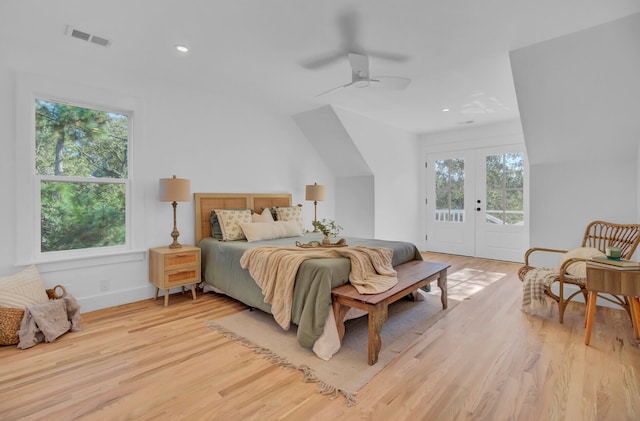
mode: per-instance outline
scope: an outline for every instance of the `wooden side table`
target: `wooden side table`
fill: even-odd
[[[192,296],[195,301],[196,297],[196,286],[201,280],[201,250],[197,247],[184,245],[180,248],[159,247],[149,249],[149,281],[156,286],[154,299],[157,299],[160,288],[164,291],[164,307],[168,306],[170,288],[181,287],[184,292],[184,285],[191,285]]]
[[[629,310],[636,339],[640,339],[640,302],[638,298],[640,295],[640,270],[621,270],[614,267],[609,268],[587,262],[586,287],[588,291],[588,296],[585,320],[586,331],[585,344],[589,345],[598,292],[606,293],[623,296],[627,298],[629,303]]]

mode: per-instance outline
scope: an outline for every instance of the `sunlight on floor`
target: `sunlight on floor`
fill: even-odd
[[[474,294],[480,291],[494,282],[506,276],[504,273],[490,272],[474,269],[466,268],[447,275],[448,298],[456,300],[462,300],[467,299]],[[429,294],[439,295],[440,291],[434,283]]]

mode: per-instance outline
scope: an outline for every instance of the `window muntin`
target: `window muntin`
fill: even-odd
[[[485,160],[486,168],[486,192],[487,198],[486,223],[490,223],[511,225],[524,223],[524,156],[521,152],[512,154],[496,155],[487,156]]]
[[[51,100],[35,99],[35,171],[39,202],[39,233],[40,253],[60,252],[108,247],[121,247],[127,245],[127,225],[129,178],[128,160],[130,124],[128,115],[96,109],[92,107],[72,105]]]

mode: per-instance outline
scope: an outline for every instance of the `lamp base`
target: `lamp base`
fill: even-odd
[[[174,241],[171,245],[167,246],[172,249],[178,248],[182,248],[182,244],[181,244],[175,240]]]
[[[178,242],[179,232],[175,224],[175,205],[174,207],[174,227],[172,233],[171,231],[171,236],[173,239],[173,241],[171,245],[168,247],[172,249],[176,248],[180,248],[183,246]]]

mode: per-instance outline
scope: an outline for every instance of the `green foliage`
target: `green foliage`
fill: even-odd
[[[464,165],[464,159],[448,159],[436,161],[436,210],[440,211],[444,210],[448,211],[449,216],[448,220],[452,220],[451,213],[452,210],[464,210],[464,182],[465,178]]]
[[[322,232],[325,237],[336,237],[340,232],[343,228],[336,224],[334,220],[329,220],[324,219],[320,220],[315,220],[312,222],[313,226]]]
[[[523,197],[523,192],[524,182],[523,178],[524,170],[524,158],[521,153],[513,154],[495,155],[486,157],[486,177],[487,199],[487,214],[491,216],[505,224],[514,224],[523,222],[523,212],[524,208]]]
[[[514,224],[523,222],[523,188],[524,158],[521,153],[487,156],[485,164],[486,174],[486,205],[488,221],[507,224]],[[436,211],[446,211],[450,217],[446,220],[452,220],[451,213],[464,210],[464,159],[448,159],[436,161]]]
[[[41,252],[83,249],[88,248],[121,245],[126,242],[126,185],[120,182],[101,182],[93,181],[99,178],[126,179],[128,175],[127,151],[128,145],[128,116],[42,100],[36,100],[36,155],[35,167],[37,175],[44,177],[41,182]],[[78,181],[57,180],[56,177],[70,177]]]

